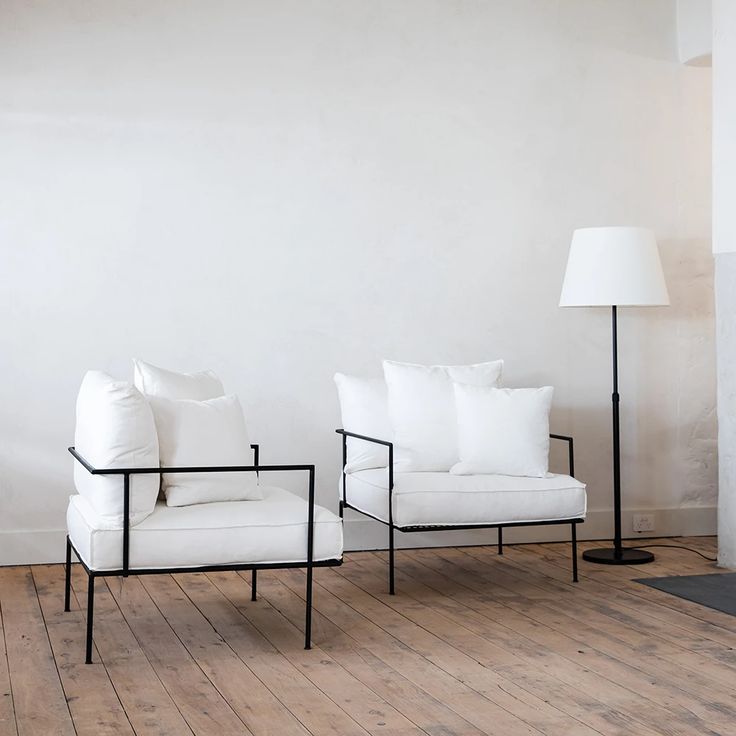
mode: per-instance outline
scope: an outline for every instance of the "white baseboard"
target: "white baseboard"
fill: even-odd
[[[26,530],[0,531],[0,566],[10,565],[43,564],[64,562],[66,529],[56,529],[54,530]]]
[[[632,539],[640,537],[691,536],[716,535],[716,506],[662,509],[628,509],[623,511],[622,518],[624,537]],[[0,565],[39,564],[63,562],[64,556],[65,529],[42,530],[0,531]],[[411,533],[395,533],[396,547],[462,546],[494,543],[496,538],[496,530],[477,530]],[[387,548],[387,530],[385,526],[347,509],[345,521],[345,551]],[[504,541],[508,543],[560,541],[569,541],[571,531],[567,525],[511,528],[504,529]],[[586,522],[578,526],[578,539],[609,539],[612,535],[612,514],[610,510],[589,511]],[[632,517],[634,513],[654,514],[655,530],[644,534],[632,533]]]

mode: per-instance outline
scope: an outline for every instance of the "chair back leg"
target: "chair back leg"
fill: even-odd
[[[395,593],[394,559],[394,529],[393,525],[389,525],[389,593],[393,596]]]
[[[257,601],[257,570],[252,570],[251,594],[251,601]]]
[[[65,613],[70,611],[70,599],[71,577],[71,543],[69,538],[67,535],[66,540],[65,573],[65,585],[64,608]]]
[[[499,555],[503,555],[503,527],[499,526],[498,529],[498,553]]]
[[[313,569],[311,565],[307,565],[306,582],[306,599],[305,622],[305,649],[311,649],[311,630],[312,606]]]
[[[92,574],[88,574],[88,589],[87,612],[86,643],[86,655],[85,664],[92,664],[93,621],[94,609],[94,590],[95,576]]]

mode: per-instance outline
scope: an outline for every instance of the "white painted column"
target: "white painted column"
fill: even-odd
[[[714,0],[713,5],[713,245],[715,257],[718,383],[719,461],[719,502],[718,507],[719,565],[736,568],[736,3],[731,0]]]

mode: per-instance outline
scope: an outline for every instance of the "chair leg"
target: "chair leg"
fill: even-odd
[[[311,565],[307,565],[306,597],[305,626],[305,649],[307,650],[311,649],[311,630],[312,608],[312,589],[313,569]]]
[[[572,540],[572,560],[573,580],[574,584],[578,582],[578,563],[577,548],[576,523],[573,522],[571,525],[572,529],[571,542]]]
[[[389,593],[393,596],[395,593],[394,561],[394,528],[392,524],[389,528]]]
[[[252,570],[251,594],[251,600],[256,602],[257,598],[257,569]]]
[[[65,574],[65,586],[64,609],[65,613],[70,611],[70,598],[71,576],[71,543],[69,538],[67,535],[66,540]]]
[[[94,609],[94,590],[95,576],[92,574],[88,574],[88,590],[87,613],[86,642],[86,657],[85,664],[92,664],[93,621]]]
[[[503,527],[498,526],[498,553],[499,555],[503,555]]]

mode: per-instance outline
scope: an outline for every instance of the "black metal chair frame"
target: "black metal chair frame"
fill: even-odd
[[[394,570],[394,531],[407,532],[424,532],[454,530],[487,529],[498,529],[497,547],[499,556],[503,554],[503,527],[543,526],[571,524],[572,561],[573,582],[578,583],[577,535],[576,526],[584,521],[583,517],[549,521],[518,522],[499,524],[435,525],[407,526],[399,526],[393,523],[394,458],[394,446],[392,442],[348,431],[342,428],[334,430],[342,437],[342,497],[340,501],[339,512],[342,519],[345,508],[350,508],[389,527],[389,594],[395,594]],[[388,521],[368,513],[349,504],[346,495],[347,440],[349,437],[385,446],[388,450]],[[572,437],[558,434],[550,434],[551,439],[566,441],[568,445],[569,476],[574,477],[574,445]]]
[[[307,464],[301,465],[260,465],[259,460],[259,445],[254,444],[250,447],[254,453],[254,465],[246,466],[115,468],[106,469],[95,468],[72,447],[68,449],[75,459],[92,475],[123,475],[123,505],[122,568],[113,570],[94,570],[89,568],[72,543],[70,537],[66,536],[65,579],[65,612],[70,611],[71,569],[71,556],[73,552],[88,575],[86,638],[86,664],[92,663],[94,597],[94,580],[99,577],[185,573],[190,572],[252,571],[252,588],[251,599],[255,602],[257,595],[257,570],[270,569],[306,568],[305,650],[311,648],[312,588],[313,567],[340,566],[343,558],[337,558],[320,561],[313,561],[315,488],[315,466]],[[130,476],[142,474],[249,472],[270,472],[307,471],[309,475],[307,546],[307,559],[303,562],[264,564],[236,564],[162,568],[129,568],[130,508]]]

